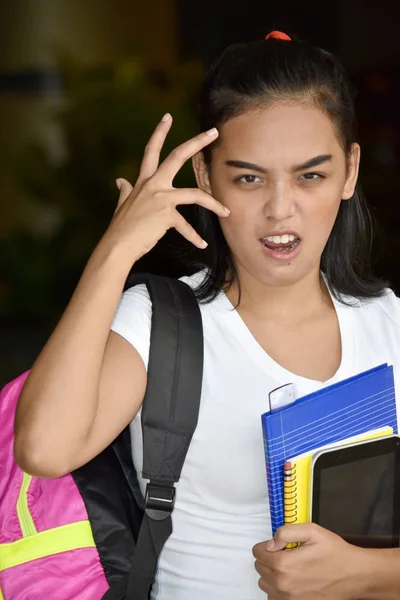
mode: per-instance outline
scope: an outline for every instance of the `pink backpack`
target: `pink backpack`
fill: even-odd
[[[158,276],[136,275],[129,279],[127,287],[140,283],[146,283],[152,300],[153,312],[147,389],[142,409],[143,451],[143,476],[149,480],[145,499],[141,494],[131,455],[131,442],[129,428],[125,429],[112,444],[86,465],[67,475],[56,479],[40,479],[26,474],[15,463],[13,453],[15,411],[18,399],[28,373],[22,375],[4,387],[0,395],[0,600],[147,600],[155,574],[159,554],[172,529],[171,513],[174,505],[175,489],[197,421],[202,382],[203,338],[200,312],[193,291],[184,283]]]
[[[74,598],[82,600],[99,600],[109,587],[96,547],[84,502],[71,475],[55,479],[39,479],[25,474],[16,464],[13,457],[13,433],[15,409],[20,392],[28,373],[25,373],[4,387],[0,395],[0,417],[1,431],[0,464],[0,598],[7,600],[23,600]]]

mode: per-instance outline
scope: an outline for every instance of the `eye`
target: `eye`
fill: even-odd
[[[244,175],[240,177],[236,180],[242,183],[249,184],[259,183],[261,182],[261,178],[257,176],[253,175]]]
[[[311,181],[324,178],[324,176],[320,174],[313,172],[309,172],[304,174],[299,178],[307,181]]]

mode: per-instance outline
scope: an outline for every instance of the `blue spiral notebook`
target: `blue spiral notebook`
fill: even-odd
[[[284,463],[289,457],[313,450],[323,445],[341,440],[379,427],[388,426],[393,427],[394,433],[398,433],[393,371],[393,367],[385,364],[312,393],[297,400],[293,403],[274,412],[266,412],[261,416],[263,433],[272,529],[274,535],[278,527],[284,525],[283,469]]]

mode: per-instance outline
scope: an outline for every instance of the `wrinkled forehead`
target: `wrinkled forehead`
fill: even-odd
[[[335,160],[344,160],[344,152],[338,140],[335,128],[329,116],[311,104],[289,103],[277,103],[262,109],[250,110],[231,119],[222,125],[218,142],[215,146],[214,156],[216,160],[229,160],[235,158],[264,165],[267,169],[277,169],[288,168],[306,161],[312,156],[330,154]]]

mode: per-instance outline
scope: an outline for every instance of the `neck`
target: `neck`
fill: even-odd
[[[322,307],[322,305],[331,304],[330,295],[322,279],[319,268],[316,268],[302,279],[289,285],[279,286],[269,286],[253,277],[247,272],[242,269],[238,270],[241,291],[239,308],[239,312],[250,312],[254,314],[267,315],[273,319],[296,319],[314,312]],[[239,288],[238,284],[233,284],[227,295],[232,304],[236,306],[239,299]]]

